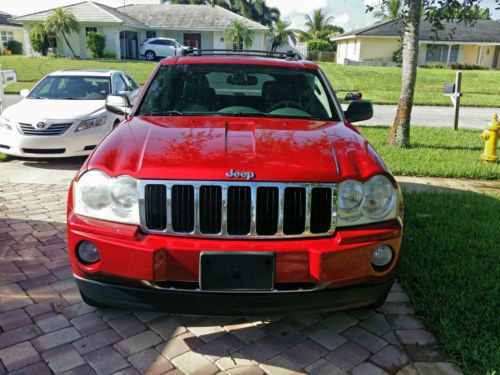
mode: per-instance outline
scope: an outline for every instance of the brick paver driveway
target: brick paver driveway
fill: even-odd
[[[59,373],[86,374],[136,374],[140,373],[199,374],[291,374],[304,373],[332,375],[337,374],[459,374],[460,370],[444,358],[437,348],[435,338],[424,329],[399,285],[395,285],[387,303],[379,310],[362,310],[331,314],[249,318],[245,317],[217,318],[177,316],[151,312],[129,312],[121,310],[91,308],[83,303],[76,288],[69,265],[65,243],[65,209],[66,185],[18,184],[0,182],[0,373],[33,374]]]

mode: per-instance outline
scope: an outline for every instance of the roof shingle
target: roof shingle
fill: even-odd
[[[432,24],[427,21],[422,21],[420,29],[420,41],[449,41],[469,43],[500,43],[500,21],[492,20],[486,20],[484,21],[477,21],[473,24],[457,23],[444,23],[444,30],[436,32]],[[387,37],[400,37],[404,29],[403,21],[400,17],[399,19],[378,23],[367,27],[355,30],[333,37],[333,41],[347,37],[352,36]]]

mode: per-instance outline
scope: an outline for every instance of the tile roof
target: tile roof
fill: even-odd
[[[138,4],[134,4],[116,8],[120,11],[138,20],[150,28],[202,30],[223,30],[227,28],[233,20],[239,20],[244,22],[250,29],[257,30],[268,30],[265,26],[218,6],[184,4],[180,5],[168,4],[150,4],[146,5]]]
[[[7,13],[0,11],[0,25],[6,25],[12,27],[22,27],[21,25],[17,25],[10,22],[9,19],[13,17],[13,16]]]
[[[141,28],[145,28],[145,25],[139,21],[120,12],[115,9],[102,4],[90,1],[82,2],[66,6],[63,8],[70,10],[79,22],[90,22],[115,23],[124,24]],[[26,21],[30,22],[37,21],[42,22],[46,20],[48,16],[52,13],[53,9],[48,10],[26,15],[13,18],[13,22],[22,22]]]
[[[427,21],[422,21],[420,29],[420,41],[449,41],[469,43],[500,43],[500,21],[492,20],[486,20],[484,21],[478,21],[473,24],[457,23],[444,23],[444,30],[436,33],[431,23]],[[367,27],[355,30],[333,37],[333,41],[350,37],[358,36],[381,37],[398,37],[402,35],[403,29],[403,21],[400,17],[399,19],[378,23]]]

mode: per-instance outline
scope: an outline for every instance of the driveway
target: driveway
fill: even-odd
[[[156,312],[135,312],[111,309],[95,309],[83,303],[74,282],[67,255],[65,228],[65,205],[68,183],[78,166],[54,169],[54,163],[10,161],[0,164],[0,230],[0,374],[71,374],[208,374],[349,374],[462,374],[456,366],[448,362],[438,348],[435,337],[424,328],[399,283],[395,284],[385,305],[380,309],[364,309],[338,313],[266,317],[248,317],[244,316],[216,318],[170,315]],[[7,172],[16,176],[12,181],[4,181]],[[46,176],[59,176],[50,185]],[[35,180],[35,174],[42,183],[26,183]]]

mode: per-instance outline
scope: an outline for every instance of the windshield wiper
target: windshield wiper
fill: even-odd
[[[162,112],[158,111],[159,112],[153,112],[145,114],[142,114],[142,116],[182,116],[185,114],[181,112],[173,110],[174,111],[166,111]]]
[[[47,98],[39,96],[30,96],[27,98],[32,99],[46,100]]]
[[[83,98],[71,97],[67,97],[60,99],[61,100],[84,100]]]
[[[259,112],[239,112],[235,113],[228,113],[227,115],[231,116],[250,117],[254,116],[263,117],[270,117],[267,113]]]

